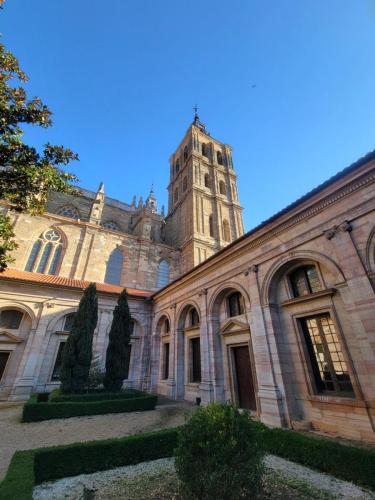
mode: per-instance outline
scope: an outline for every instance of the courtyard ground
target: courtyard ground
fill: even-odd
[[[180,425],[185,421],[185,415],[194,408],[187,403],[177,403],[162,399],[155,410],[149,411],[79,417],[75,417],[67,419],[59,419],[29,423],[21,423],[22,408],[23,404],[9,404],[0,403],[0,431],[1,441],[0,464],[0,481],[4,477],[14,452],[18,450],[25,450],[54,445],[59,445],[87,441],[114,438],[144,432],[149,432]]]

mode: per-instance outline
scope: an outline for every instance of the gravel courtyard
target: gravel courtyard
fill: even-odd
[[[180,404],[164,402],[151,411],[68,418],[30,423],[21,423],[22,405],[16,405],[8,406],[0,404],[0,428],[1,442],[0,465],[0,480],[3,479],[13,454],[17,450],[24,450],[53,445],[70,444],[70,443],[119,437],[137,433],[158,430],[165,428],[178,426],[184,422],[186,413],[192,410],[192,406],[185,403]]]

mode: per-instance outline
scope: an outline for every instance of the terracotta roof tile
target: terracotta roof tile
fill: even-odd
[[[89,281],[75,279],[58,276],[22,271],[11,268],[7,268],[4,272],[0,273],[0,279],[3,278],[10,280],[28,281],[35,283],[40,283],[57,286],[67,287],[84,290],[89,285]],[[100,292],[118,294],[124,289],[121,286],[103,283],[96,283],[97,290]],[[148,297],[152,296],[154,292],[130,288],[126,288],[129,295],[143,297]]]

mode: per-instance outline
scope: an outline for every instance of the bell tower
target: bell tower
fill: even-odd
[[[170,158],[170,181],[168,187],[168,213],[166,219],[166,243],[180,248],[182,253],[182,272],[186,272],[206,259],[239,237],[244,233],[242,214],[242,209],[239,202],[237,188],[237,180],[232,161],[232,147],[212,138],[199,118],[196,107],[194,119],[180,144]]]

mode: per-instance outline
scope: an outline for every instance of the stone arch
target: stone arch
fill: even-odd
[[[189,299],[189,300],[185,302],[181,305],[179,306],[177,312],[176,310],[177,324],[177,329],[185,328],[184,327],[187,315],[191,309],[191,308],[195,308],[198,313],[200,319],[201,317],[201,313],[200,308],[196,301],[194,300]]]
[[[247,309],[251,309],[251,304],[250,297],[247,291],[242,284],[232,281],[221,284],[216,290],[214,290],[208,302],[208,310],[211,317],[218,312],[218,309],[220,306],[218,299],[221,303],[227,294],[228,294],[232,291],[237,291],[241,293],[244,298],[245,304],[245,312]]]
[[[366,249],[366,269],[367,267],[368,272],[375,272],[375,227],[373,227],[367,240]]]
[[[24,304],[15,301],[15,302],[8,301],[8,302],[1,303],[0,310],[0,311],[13,309],[14,310],[18,310],[28,315],[30,320],[30,329],[35,329],[37,326],[37,319],[33,310],[28,306]]]
[[[266,305],[274,302],[277,286],[282,275],[291,267],[299,261],[301,262],[306,261],[315,262],[328,269],[334,278],[335,286],[346,281],[346,279],[343,272],[334,260],[319,252],[305,250],[301,250],[287,254],[276,261],[268,271],[263,281],[260,294],[261,296],[261,304]]]
[[[56,326],[60,321],[62,319],[69,314],[77,312],[78,307],[78,303],[76,307],[70,307],[62,311],[61,311],[52,317],[48,324],[47,329],[48,332],[52,332],[56,330]]]

